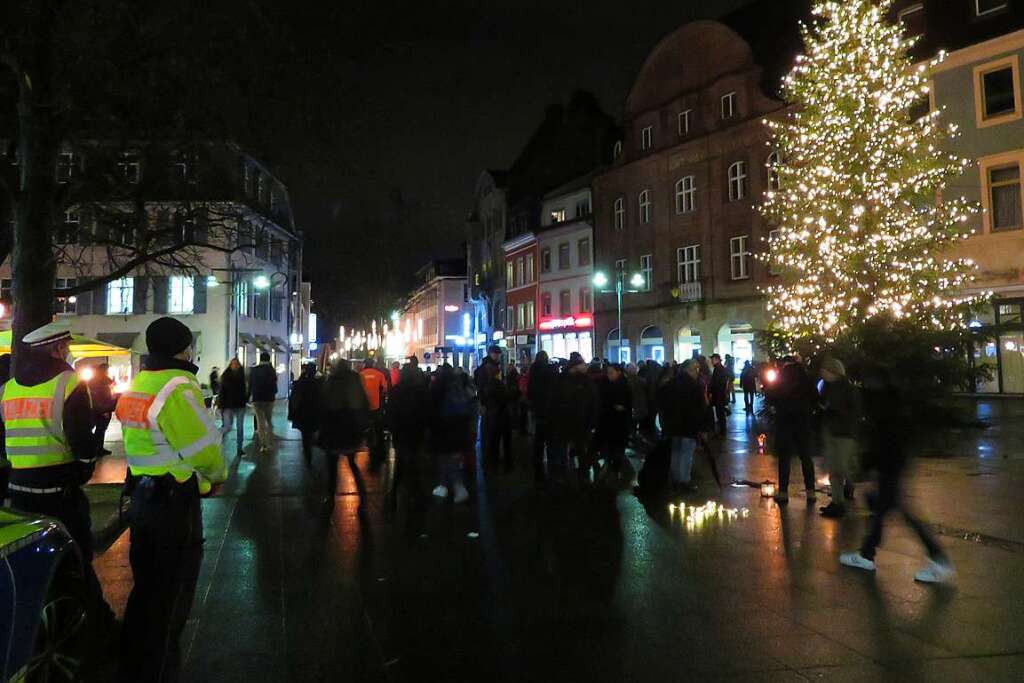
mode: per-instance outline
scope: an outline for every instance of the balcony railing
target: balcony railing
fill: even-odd
[[[675,300],[682,303],[695,302],[703,300],[703,293],[702,284],[699,280],[694,282],[682,283],[676,284],[672,291]]]

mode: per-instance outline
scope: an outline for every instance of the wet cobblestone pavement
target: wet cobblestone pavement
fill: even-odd
[[[373,471],[365,454],[358,456],[359,483],[343,461],[335,510],[328,515],[320,503],[323,473],[305,468],[296,434],[279,422],[280,446],[272,456],[248,456],[235,463],[228,485],[204,503],[207,544],[200,585],[184,641],[186,681],[670,681],[683,680],[1018,681],[1024,679],[1024,427],[1022,402],[981,403],[977,411],[993,426],[941,434],[923,446],[908,483],[908,501],[937,530],[959,574],[953,587],[925,586],[912,581],[925,556],[912,535],[896,518],[887,526],[875,576],[837,565],[838,552],[858,547],[868,514],[860,496],[851,516],[827,521],[799,494],[782,510],[748,487],[716,488],[702,461],[700,491],[674,500],[699,505],[708,500],[751,512],[689,528],[662,502],[644,506],[627,483],[536,490],[525,460],[527,441],[516,438],[521,464],[514,473],[478,472],[471,503],[456,507],[428,495],[435,483],[426,459],[418,497],[402,497],[395,512],[385,494],[389,466]],[[717,445],[723,481],[775,479],[775,458],[756,454],[757,424],[734,413],[727,438]],[[95,561],[108,598],[120,614],[131,585],[126,533]],[[104,476],[117,479],[117,459],[107,463]]]

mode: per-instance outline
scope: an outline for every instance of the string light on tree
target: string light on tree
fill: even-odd
[[[964,309],[980,300],[962,292],[973,279],[976,265],[968,259],[943,258],[944,251],[971,235],[970,220],[979,208],[965,199],[941,196],[948,181],[964,173],[972,163],[945,152],[943,143],[957,132],[955,126],[942,125],[940,110],[915,119],[910,111],[929,96],[928,67],[914,64],[908,54],[916,39],[904,37],[902,25],[887,21],[891,0],[817,1],[814,6],[815,25],[801,27],[806,51],[783,82],[783,93],[796,112],[781,121],[769,121],[780,163],[774,167],[780,189],[767,193],[761,211],[777,231],[764,258],[780,276],[780,282],[764,290],[774,333],[788,339],[809,339],[828,344],[855,326],[877,316],[909,320],[936,330],[964,326]]]

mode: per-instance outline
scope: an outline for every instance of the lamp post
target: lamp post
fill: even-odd
[[[645,285],[645,279],[641,273],[634,273],[631,277],[629,282],[631,289],[625,289],[625,282],[626,272],[619,270],[615,276],[615,289],[604,289],[609,283],[608,277],[602,272],[598,272],[594,275],[593,284],[598,288],[598,292],[604,294],[616,293],[618,346],[617,351],[618,355],[617,362],[622,362],[622,342],[623,338],[622,309],[622,303],[623,293],[639,293]]]

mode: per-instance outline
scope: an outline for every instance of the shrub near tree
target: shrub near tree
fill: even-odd
[[[973,163],[947,152],[944,144],[957,133],[955,125],[943,125],[941,110],[915,117],[914,109],[928,97],[929,66],[915,65],[908,53],[916,39],[904,36],[902,25],[888,22],[889,0],[816,1],[814,25],[802,27],[805,51],[783,83],[783,93],[793,112],[781,120],[769,122],[780,162],[770,171],[778,177],[778,189],[767,194],[761,211],[774,230],[768,252],[762,256],[780,277],[764,290],[770,323],[760,340],[777,353],[795,349],[812,356],[831,352],[847,362],[855,378],[870,363],[917,390],[964,387],[972,381],[966,353],[970,314],[986,297],[966,293],[977,268],[971,260],[946,257],[949,249],[972,234],[971,217],[979,211],[975,203],[943,193],[949,181],[960,175]]]

